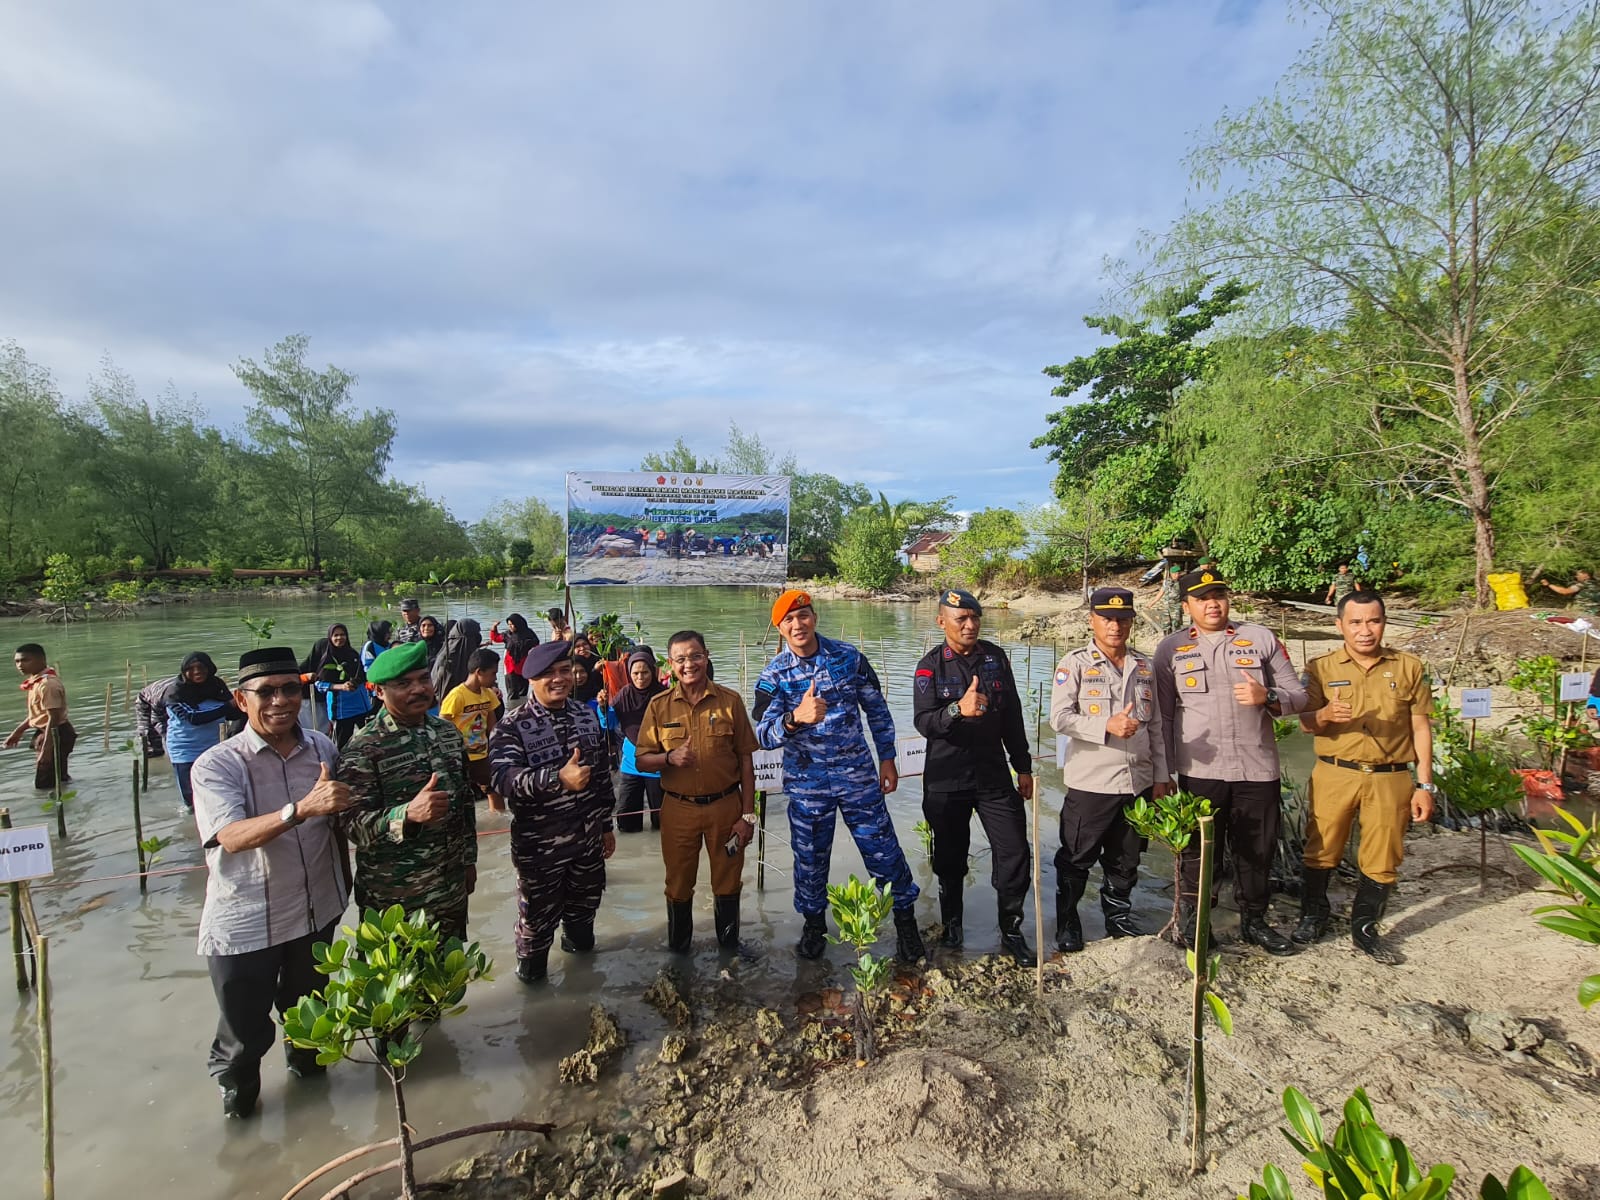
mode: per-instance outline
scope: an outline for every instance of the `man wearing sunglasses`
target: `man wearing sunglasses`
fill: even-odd
[[[209,870],[199,933],[199,953],[206,958],[221,1017],[210,1053],[211,1072],[221,1089],[225,1116],[243,1118],[254,1112],[260,1090],[260,1061],[280,1037],[271,1013],[275,1004],[280,1014],[323,983],[314,966],[312,945],[331,940],[351,894],[348,867],[332,819],[352,804],[350,789],[333,778],[339,751],[328,737],[299,726],[302,691],[296,654],[286,647],[251,650],[241,658],[235,703],[246,715],[247,727],[238,735],[205,751],[192,766],[195,815]],[[314,1051],[285,1046],[289,1071],[300,1078],[323,1073]]]

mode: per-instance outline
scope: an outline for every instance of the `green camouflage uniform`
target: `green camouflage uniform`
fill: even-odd
[[[1174,632],[1183,625],[1186,614],[1178,588],[1178,576],[1168,572],[1163,578],[1160,598],[1162,603],[1163,633],[1168,634]]]
[[[468,777],[464,742],[453,724],[428,714],[417,728],[399,724],[386,709],[351,737],[339,759],[338,778],[350,786],[356,802],[342,819],[356,848],[355,897],[359,909],[382,909],[399,902],[409,913],[421,908],[440,923],[444,937],[465,937],[469,893],[467,873],[477,862],[475,804],[478,794]],[[406,821],[403,810],[436,772],[439,788],[452,796],[448,815],[429,826]]]
[[[1333,602],[1336,607],[1345,597],[1354,591],[1357,581],[1354,572],[1348,573],[1336,573],[1332,578]]]
[[[1577,590],[1574,594],[1572,599],[1574,607],[1583,612],[1591,614],[1600,613],[1600,582],[1592,578],[1577,584]]]

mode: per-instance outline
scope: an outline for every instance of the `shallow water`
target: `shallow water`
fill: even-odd
[[[136,869],[129,774],[133,717],[124,686],[172,672],[187,652],[204,648],[227,670],[250,644],[241,615],[276,618],[272,641],[303,653],[333,619],[346,621],[358,639],[379,599],[369,597],[207,602],[143,611],[133,620],[62,627],[10,621],[10,642],[42,641],[66,684],[80,741],[71,761],[77,796],[68,806],[69,838],[55,843],[56,876],[33,893],[41,925],[50,938],[54,999],[57,1178],[61,1196],[108,1197],[153,1185],[180,1197],[277,1197],[306,1172],[345,1149],[392,1134],[393,1108],[386,1082],[375,1068],[342,1063],[322,1081],[293,1081],[269,1055],[258,1116],[247,1122],[224,1122],[204,1061],[217,1016],[203,961],[194,952],[205,877],[200,869],[154,878],[145,897],[125,874]],[[566,1121],[616,1104],[612,1090],[558,1084],[556,1063],[584,1043],[589,1005],[598,998],[620,1011],[637,1055],[662,1024],[639,998],[660,968],[681,960],[665,952],[661,862],[654,834],[620,834],[598,926],[598,954],[577,960],[552,951],[552,985],[535,993],[516,982],[511,938],[515,883],[503,834],[506,818],[485,813],[471,929],[498,965],[497,978],[471,991],[468,1011],[429,1033],[407,1087],[409,1114],[422,1135],[478,1122],[519,1117]],[[705,979],[727,969],[768,1002],[783,1005],[842,971],[846,956],[835,947],[824,964],[800,964],[791,950],[800,929],[788,881],[791,860],[780,800],[773,804],[765,890],[757,892],[755,854],[747,856],[743,921],[748,953],[732,960],[716,953],[704,876],[696,897],[696,950],[688,970]],[[747,588],[578,589],[573,596],[581,615],[616,608],[661,651],[669,633],[688,626],[704,631],[721,681],[748,694],[777,637],[767,624],[768,594]],[[909,733],[914,662],[938,640],[932,604],[888,605],[823,600],[819,602],[820,632],[863,644],[882,678],[902,737]],[[32,997],[14,1001],[6,1068],[0,1082],[0,1155],[10,1196],[30,1195],[39,1153],[40,1099]],[[145,834],[174,837],[156,870],[196,866],[202,859],[192,825],[182,821],[169,766],[157,758],[144,808]],[[1053,931],[1053,867],[1061,792],[1052,732],[1038,720],[1042,797],[1040,843],[1046,931]],[[1009,642],[1010,616],[993,613],[984,633],[1010,651],[1027,708],[1037,717],[1060,647]],[[547,586],[535,585],[424,605],[441,618],[473,616],[485,626],[513,610],[531,614],[561,601]],[[967,895],[968,950],[980,954],[996,948],[994,902],[982,829],[974,821],[974,867]],[[910,778],[890,799],[895,823],[924,893],[918,909],[924,925],[937,919],[931,872],[913,827],[920,818],[920,781]],[[22,748],[0,757],[0,798],[18,825],[53,824],[31,787],[31,759]],[[1146,856],[1136,901],[1152,930],[1166,917],[1170,865],[1153,852]],[[834,841],[833,879],[865,870],[843,830]],[[425,1169],[470,1152],[466,1142],[435,1152]],[[1309,751],[1309,738],[1288,743],[1292,770]],[[114,694],[107,751],[104,696],[109,682]],[[1087,932],[1099,936],[1099,913],[1085,904]],[[0,716],[20,720],[20,694]]]

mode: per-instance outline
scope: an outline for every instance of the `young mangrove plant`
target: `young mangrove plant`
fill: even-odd
[[[1600,945],[1600,845],[1594,825],[1586,826],[1564,809],[1556,808],[1556,813],[1573,831],[1535,829],[1541,848],[1512,847],[1526,864],[1572,903],[1547,905],[1534,910],[1540,917],[1539,923],[1549,929],[1592,945]],[[1579,985],[1578,1000],[1587,1009],[1600,999],[1600,972],[1585,977]]]
[[[1188,944],[1186,932],[1178,929],[1181,888],[1181,856],[1195,835],[1200,818],[1211,815],[1211,805],[1208,799],[1181,790],[1153,800],[1139,798],[1126,811],[1127,822],[1143,837],[1159,843],[1169,850],[1173,859],[1174,879],[1173,908],[1168,924],[1156,935],[1163,938],[1173,931]]]
[[[1423,1171],[1401,1139],[1385,1132],[1378,1124],[1364,1090],[1358,1088],[1344,1105],[1343,1120],[1329,1141],[1316,1109],[1299,1090],[1290,1086],[1283,1095],[1283,1106],[1292,1130],[1281,1132],[1304,1158],[1303,1169],[1317,1189],[1316,1194],[1330,1200],[1442,1200],[1451,1194],[1457,1170],[1451,1165],[1435,1165]],[[1550,1193],[1528,1167],[1518,1165],[1503,1183],[1493,1175],[1486,1176],[1477,1192],[1481,1200],[1550,1200]],[[1282,1168],[1269,1164],[1263,1170],[1262,1182],[1253,1182],[1239,1200],[1295,1200],[1288,1178]]]
[[[1480,891],[1487,890],[1487,829],[1491,814],[1504,811],[1522,802],[1524,794],[1522,782],[1500,755],[1489,749],[1456,748],[1438,776],[1439,788],[1450,805],[1463,814],[1477,817],[1480,831]]]
[[[828,936],[830,941],[853,947],[857,961],[850,969],[857,988],[854,1033],[858,1061],[870,1061],[875,1054],[870,1001],[887,981],[891,970],[891,959],[873,955],[870,948],[875,944],[884,921],[891,916],[893,904],[890,889],[873,881],[863,882],[853,874],[845,884],[828,884],[827,891],[830,907],[840,934]]]

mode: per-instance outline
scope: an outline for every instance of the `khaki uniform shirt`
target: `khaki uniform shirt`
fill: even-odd
[[[50,722],[49,710],[61,709],[61,723],[67,722],[67,698],[64,686],[54,674],[41,674],[29,678],[26,682],[27,726],[36,729],[44,729]]]
[[[1315,737],[1315,754],[1373,765],[1415,762],[1411,720],[1414,715],[1431,716],[1432,700],[1431,686],[1420,660],[1413,655],[1381,646],[1378,660],[1368,669],[1358,665],[1343,646],[1308,663],[1305,674],[1307,697],[1305,712],[1316,712],[1335,698],[1334,691],[1353,708],[1352,720],[1329,727],[1331,731]]]
[[[699,702],[691,705],[679,684],[653,698],[647,706],[636,742],[636,755],[669,753],[689,740],[697,756],[693,766],[683,767],[667,763],[660,772],[663,790],[684,796],[715,795],[742,783],[742,766],[757,747],[757,740],[739,693],[710,681]]]
[[[1156,692],[1165,735],[1168,765],[1179,775],[1209,780],[1267,782],[1281,778],[1273,721],[1274,713],[1265,706],[1241,706],[1234,694],[1234,685],[1248,678],[1278,693],[1278,716],[1299,713],[1306,705],[1306,690],[1295,673],[1283,645],[1271,631],[1257,624],[1228,624],[1217,638],[1208,637],[1191,624],[1162,640],[1154,656]]]
[[[1159,708],[1155,700],[1153,668],[1149,657],[1129,648],[1121,672],[1092,644],[1067,654],[1058,665],[1053,682],[1051,704],[1051,727],[1071,739],[1062,776],[1067,787],[1101,794],[1135,795],[1154,784],[1170,781]],[[1107,720],[1131,704],[1130,716],[1141,723],[1132,737],[1124,739],[1106,733]]]

